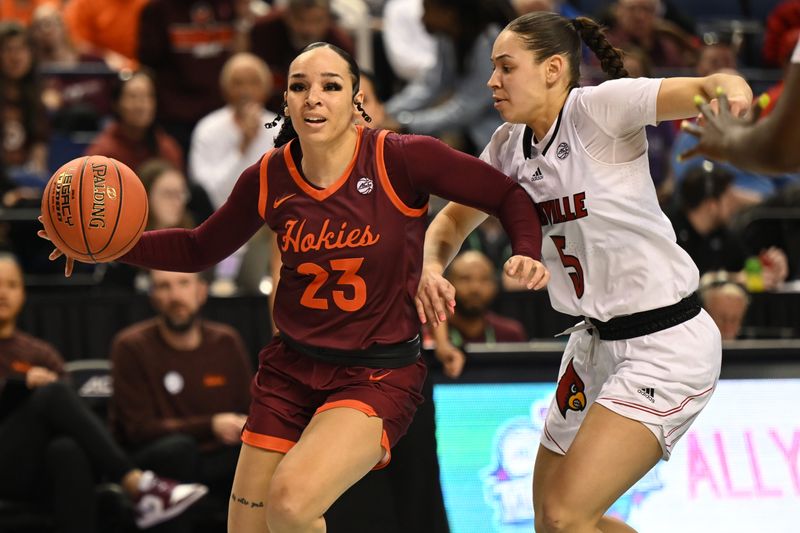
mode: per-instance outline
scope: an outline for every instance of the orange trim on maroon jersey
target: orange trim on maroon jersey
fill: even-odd
[[[259,189],[258,212],[262,219],[266,220],[267,195],[268,193],[268,182],[267,178],[268,164],[275,149],[272,149],[264,154],[261,161],[259,175],[260,185]]]
[[[309,196],[318,201],[322,201],[337,192],[347,181],[357,161],[360,150],[363,131],[363,126],[356,126],[358,134],[356,145],[352,159],[341,176],[332,184],[324,189],[317,189],[310,185],[299,173],[291,155],[291,150],[290,146],[294,139],[285,145],[284,150],[284,160],[291,176],[297,185]]]
[[[357,410],[369,416],[376,417],[378,416],[374,408],[367,404],[358,400],[344,399],[323,404],[316,410],[315,415],[334,408],[346,407]]]
[[[283,453],[287,453],[296,443],[296,442],[280,438],[252,432],[246,429],[243,430],[241,440],[245,443],[252,446],[263,449]]]
[[[413,208],[405,204],[397,195],[391,184],[385,165],[384,154],[384,146],[385,138],[388,134],[390,130],[383,130],[378,135],[376,154],[376,165],[380,181],[391,203],[403,214],[410,217],[418,217],[426,215],[428,211],[428,202],[422,208]]]

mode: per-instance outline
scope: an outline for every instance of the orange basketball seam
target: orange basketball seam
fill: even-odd
[[[83,177],[86,167],[88,161],[91,156],[87,156],[84,160],[83,165],[81,169],[78,190],[79,197],[78,200],[80,228],[84,243],[86,247],[86,253],[92,262],[96,263],[97,262],[90,248],[84,225],[83,208]]]

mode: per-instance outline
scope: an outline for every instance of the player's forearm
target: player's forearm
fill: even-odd
[[[748,102],[751,102],[753,97],[752,89],[744,79],[737,75],[721,73],[716,73],[703,78],[703,91],[708,100],[716,98],[718,89],[722,89],[729,99],[743,98]]]
[[[423,264],[425,268],[432,268],[439,274],[443,273],[446,268],[458,252],[468,233],[448,211],[449,203],[434,219],[427,229],[424,242]]]

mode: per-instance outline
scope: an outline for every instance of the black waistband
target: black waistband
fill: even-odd
[[[670,328],[686,321],[698,315],[701,309],[699,299],[696,293],[692,294],[674,304],[660,308],[641,312],[630,315],[613,318],[605,322],[586,317],[586,319],[597,331],[601,340],[619,340],[633,338]]]
[[[421,354],[421,340],[419,335],[407,341],[395,344],[376,344],[362,350],[344,350],[307,345],[293,339],[281,333],[280,338],[291,348],[305,355],[333,364],[347,366],[363,366],[371,368],[400,368],[415,363]]]

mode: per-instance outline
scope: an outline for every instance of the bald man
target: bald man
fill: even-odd
[[[463,346],[468,343],[527,342],[528,337],[522,324],[516,320],[503,317],[489,310],[498,290],[497,273],[494,266],[487,256],[478,251],[467,251],[458,255],[452,262],[445,275],[456,291],[456,305],[454,315],[448,319],[447,328],[440,326],[433,331],[436,342],[435,356],[442,362],[445,375],[454,379],[461,374],[465,360]]]
[[[272,75],[265,62],[251,53],[239,53],[231,57],[225,64],[220,75],[220,84],[226,105],[201,119],[193,131],[189,157],[189,177],[202,186],[208,193],[214,207],[219,208],[226,200],[240,174],[274,146],[274,140],[279,128],[265,129],[264,125],[274,120],[276,114],[265,109],[264,105],[273,92]]]

